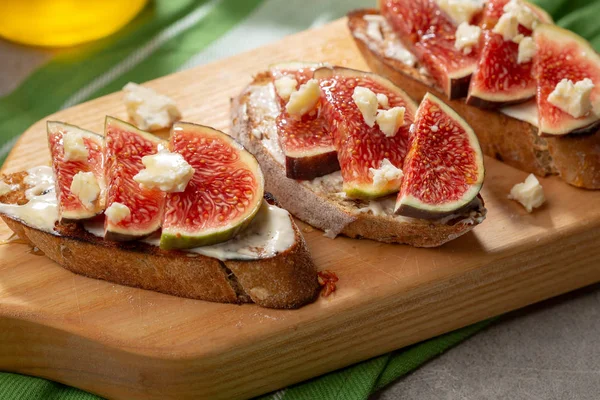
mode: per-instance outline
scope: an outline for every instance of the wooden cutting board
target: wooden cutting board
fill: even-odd
[[[267,310],[251,305],[238,306],[183,299],[74,275],[18,241],[0,246],[0,369],[49,378],[111,398],[126,399],[224,399],[245,398],[267,392],[595,282],[600,281],[600,192],[579,190],[553,178],[541,179],[548,201],[545,206],[531,214],[506,197],[511,187],[528,175],[488,158],[486,182],[482,193],[489,211],[487,220],[474,231],[438,249],[422,249],[346,238],[326,239],[320,231],[301,225],[318,268],[334,270],[340,278],[336,294],[296,311]],[[292,60],[323,61],[363,69],[367,68],[345,28],[345,19],[319,29],[304,32],[251,52],[152,81],[148,85],[176,99],[186,120],[229,130],[229,100],[251,80],[251,76],[273,62]],[[101,133],[105,114],[126,118],[122,95],[117,93],[50,115],[48,119],[63,120]],[[43,119],[25,132],[4,166],[5,173],[49,162]],[[9,231],[0,221],[0,239],[9,238]]]

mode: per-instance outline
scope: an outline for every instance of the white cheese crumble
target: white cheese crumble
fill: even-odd
[[[139,183],[141,187],[151,189],[156,188],[164,192],[184,192],[195,171],[179,153],[173,153],[165,149],[160,149],[156,154],[144,156],[142,159],[145,168],[132,178]]]
[[[389,106],[389,99],[385,94],[381,93],[377,94],[368,88],[360,86],[356,86],[353,93],[352,98],[362,115],[364,121],[369,127],[373,127],[377,123],[381,131],[387,137],[393,137],[404,123],[405,107],[395,107],[386,110]],[[378,109],[378,105],[384,108],[385,109]]]
[[[64,161],[87,161],[89,153],[87,148],[84,143],[82,135],[78,133],[72,132],[66,132],[62,138],[63,142],[64,156]]]
[[[0,196],[3,196],[11,192],[13,189],[11,185],[9,185],[3,181],[0,181]]]
[[[413,67],[416,63],[416,57],[408,50],[403,46],[402,46],[398,40],[390,40],[386,45],[384,49],[384,55],[389,58],[395,59],[399,61],[408,66]]]
[[[536,48],[534,41],[531,37],[525,37],[519,42],[518,51],[517,63],[519,64],[526,63],[530,62],[535,54]]]
[[[119,223],[131,215],[130,209],[125,205],[121,203],[113,202],[105,211],[105,215],[112,223],[117,224]]]
[[[385,94],[381,93],[377,93],[376,95],[377,101],[380,107],[385,108],[389,108],[389,100],[387,96]]]
[[[518,27],[519,23],[515,15],[511,13],[504,13],[500,18],[497,23],[493,29],[493,32],[497,33],[503,36],[504,41],[508,41],[513,40],[518,34]]]
[[[297,84],[298,84],[297,80],[288,76],[284,76],[274,81],[275,88],[278,94],[283,101],[288,101],[292,93],[296,91]]]
[[[134,122],[137,127],[143,130],[157,130],[171,127],[175,122],[181,118],[181,114],[175,103],[172,99],[153,90],[139,85],[135,83],[129,82],[123,89],[125,92],[124,100],[127,110],[129,116]]]
[[[464,22],[470,22],[475,14],[482,10],[484,4],[484,0],[436,0],[439,7],[449,15],[453,19],[456,24],[460,24]]]
[[[591,110],[592,106],[590,99],[591,93],[595,86],[591,79],[587,78],[575,83],[567,79],[562,79],[548,97],[548,102],[577,119],[587,114]]]
[[[503,9],[504,12],[514,15],[518,23],[519,24],[531,30],[535,29],[539,21],[533,11],[520,0],[512,0],[504,6]]]
[[[92,204],[98,197],[101,190],[95,175],[91,172],[84,172],[80,171],[74,176],[70,186],[70,190],[81,202],[86,208],[90,208],[94,205]]]
[[[456,31],[455,37],[455,49],[460,50],[465,54],[471,54],[473,46],[477,45],[481,32],[481,28],[477,26],[470,25],[466,22],[462,22],[458,27]]]
[[[400,43],[392,29],[383,16],[372,14],[367,14],[362,17],[367,24],[364,34],[361,32],[355,32],[355,36],[363,41],[371,48],[378,51],[382,48],[385,56],[399,61],[406,65],[413,67],[417,61],[415,56]]]
[[[374,126],[376,119],[377,112],[378,106],[378,100],[376,95],[373,91],[368,88],[360,86],[355,86],[353,93],[352,98],[362,115],[365,123],[370,127]]]
[[[318,102],[321,94],[321,90],[318,81],[315,79],[309,79],[307,82],[300,86],[298,90],[292,93],[286,106],[286,110],[290,115],[301,116],[314,109]]]
[[[54,229],[55,225],[58,220],[58,208],[55,187],[54,175],[51,167],[47,166],[39,166],[27,170],[27,175],[22,182],[31,187],[24,192],[28,203],[21,205],[0,203],[0,212],[19,219],[28,225],[44,231],[55,234]]]
[[[528,212],[532,212],[533,208],[539,207],[545,202],[545,198],[542,186],[534,175],[530,174],[523,183],[516,184],[511,190],[508,196],[509,199],[515,200],[522,204]]]
[[[383,37],[381,31],[381,25],[385,23],[385,19],[380,15],[370,15],[368,14],[363,16],[363,18],[367,23],[367,27],[366,32],[367,36],[376,41],[383,41]]]
[[[513,36],[512,42],[519,44],[521,43],[521,41],[526,37],[522,34],[517,34],[514,38]]]
[[[381,161],[379,169],[369,168],[369,171],[372,176],[373,180],[373,185],[377,187],[386,185],[392,181],[401,179],[403,176],[403,171],[395,166],[386,158]]]
[[[386,137],[391,137],[395,136],[399,129],[404,123],[405,107],[394,107],[388,110],[377,110],[376,121],[380,129]]]

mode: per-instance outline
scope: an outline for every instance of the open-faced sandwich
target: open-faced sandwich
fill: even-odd
[[[269,194],[265,194],[263,173],[255,158],[229,136],[208,127],[182,122],[174,124],[168,143],[117,119],[107,117],[104,137],[61,122],[48,122],[47,129],[53,167],[41,166],[0,178],[0,216],[17,235],[42,251],[51,259],[73,272],[95,278],[184,297],[220,302],[240,303],[253,302],[261,306],[277,308],[295,308],[314,300],[319,288],[317,273],[302,236],[289,213],[280,207]]]
[[[334,237],[339,234],[355,238],[366,238],[391,243],[404,243],[422,247],[438,246],[462,235],[484,220],[486,212],[479,192],[484,178],[483,156],[477,138],[467,123],[449,107],[433,95],[427,95],[419,106],[401,89],[388,80],[377,75],[345,68],[306,63],[288,63],[274,66],[255,77],[254,81],[232,102],[232,135],[256,156],[265,173],[266,186],[293,215]]]
[[[358,47],[371,70],[388,78],[416,99],[421,99],[428,92],[432,92],[449,104],[471,125],[478,136],[484,153],[518,168],[541,176],[556,174],[572,185],[592,189],[600,187],[600,57],[584,39],[553,24],[549,15],[538,7],[523,0],[380,0],[380,10],[357,10],[348,15],[348,25]]]

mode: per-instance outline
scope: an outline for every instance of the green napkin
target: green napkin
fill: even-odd
[[[108,38],[80,48],[62,52],[45,65],[34,72],[13,92],[0,98],[0,164],[4,160],[19,135],[36,121],[60,109],[118,90],[129,81],[144,82],[189,66],[209,61],[237,50],[241,51],[279,35],[301,30],[339,17],[352,8],[373,6],[373,0],[347,0],[343,2],[324,2],[320,0],[214,0],[155,0],[127,28]],[[385,386],[487,326],[493,320],[487,320],[395,352],[389,353],[290,387],[260,398],[277,400],[310,399],[365,399],[373,392]],[[48,380],[9,373],[0,373],[0,399],[57,400],[78,400],[99,399],[95,395]],[[600,0],[534,0],[553,15],[558,24],[574,31],[587,38],[596,48],[600,50],[600,25],[596,22],[600,11]]]

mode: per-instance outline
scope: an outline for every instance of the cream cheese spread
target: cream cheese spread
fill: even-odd
[[[31,186],[25,193],[28,203],[24,205],[8,204],[0,203],[0,212],[11,217],[21,221],[28,226],[50,233],[57,234],[54,230],[55,225],[58,220],[58,207],[55,190],[53,171],[50,166],[39,166],[27,170],[28,175],[24,179],[24,183]]]
[[[538,113],[537,102],[533,99],[524,103],[513,105],[501,108],[497,111],[515,119],[529,123],[535,127],[539,127]]]
[[[285,210],[263,201],[258,213],[247,228],[229,241],[209,246],[200,247],[184,250],[188,252],[204,255],[222,260],[254,260],[270,258],[292,247],[296,241],[296,233],[293,226],[290,214]],[[25,193],[28,203],[24,205],[8,204],[0,203],[0,212],[18,220],[33,228],[57,235],[55,225],[58,220],[58,204],[55,189],[55,182],[52,168],[44,165],[27,170],[28,175],[24,179],[24,183],[31,186]],[[83,228],[93,235],[99,237],[104,237],[104,221],[97,219],[82,221]],[[141,240],[142,242],[158,246],[160,241],[160,235]]]
[[[231,260],[256,260],[270,258],[290,248],[294,245],[296,238],[290,215],[287,211],[263,201],[258,213],[246,229],[228,241],[208,246],[199,247],[183,250],[190,253],[194,253],[218,259],[222,261]],[[94,235],[100,237],[104,235],[103,221],[96,219],[83,222],[83,226],[85,230]],[[156,234],[140,241],[158,247],[160,242],[160,235]]]
[[[269,204],[264,199],[261,207],[247,229],[235,236],[231,240],[213,245],[193,248],[185,251],[215,258],[223,261],[230,260],[254,260],[270,258],[292,247],[295,242],[295,234],[289,213],[285,210]],[[154,236],[141,241],[158,247],[160,237]]]

